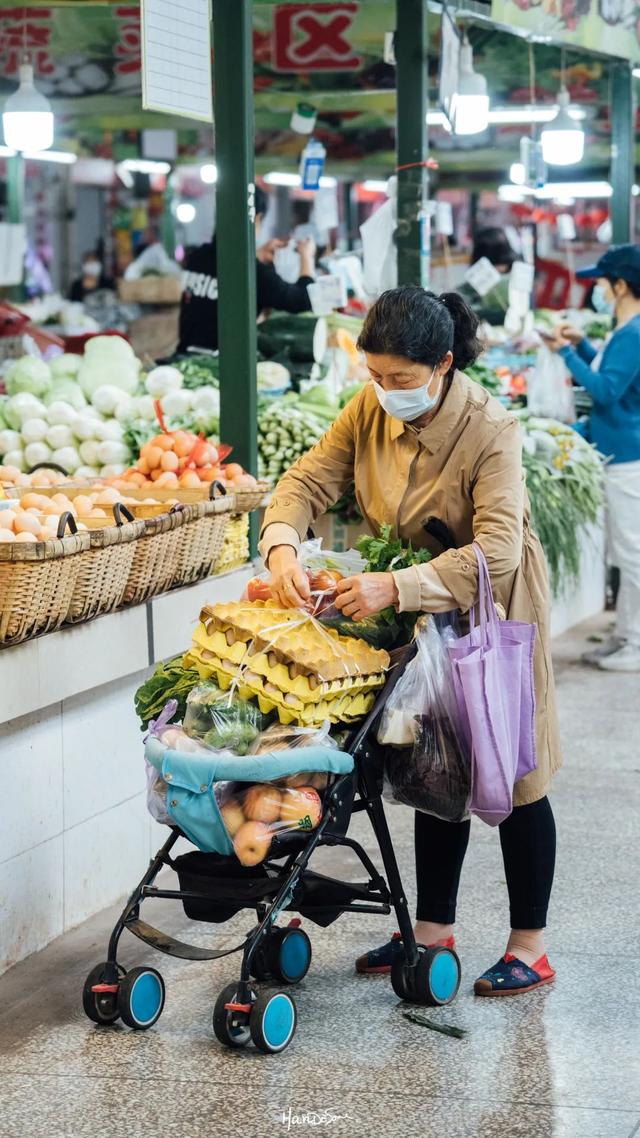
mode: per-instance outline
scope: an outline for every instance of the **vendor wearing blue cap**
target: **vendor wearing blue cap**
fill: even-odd
[[[549,346],[560,353],[576,382],[585,388],[592,397],[593,407],[590,418],[590,439],[609,460],[606,472],[608,519],[611,560],[620,570],[620,586],[617,603],[617,621],[615,635],[588,658],[602,669],[614,671],[640,671],[640,246],[629,244],[610,248],[592,267],[580,270],[576,275],[584,279],[598,279],[592,296],[596,311],[612,313],[616,329],[604,349],[600,363],[596,363],[596,351],[579,330],[567,324],[560,325],[549,340]]]

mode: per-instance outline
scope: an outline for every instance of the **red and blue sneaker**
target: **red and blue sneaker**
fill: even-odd
[[[555,979],[556,973],[550,965],[546,954],[540,957],[531,967],[510,953],[506,953],[496,964],[475,981],[474,992],[479,997],[494,997],[523,994],[549,983]]]
[[[360,974],[382,974],[391,972],[392,963],[402,951],[402,938],[400,932],[395,932],[390,941],[379,947],[361,955],[355,962],[356,972]],[[455,949],[455,937],[451,936],[445,940],[434,942],[439,946]]]

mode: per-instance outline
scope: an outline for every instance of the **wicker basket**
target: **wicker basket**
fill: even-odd
[[[128,605],[140,603],[170,588],[175,582],[177,560],[180,547],[182,527],[190,523],[195,515],[195,507],[186,505],[144,521],[143,535],[134,543],[134,554],[121,603]]]
[[[190,508],[195,512],[195,517],[181,530],[174,585],[186,585],[208,576],[215,571],[223,550],[224,537],[232,511],[235,507],[233,496],[196,504]]]
[[[42,633],[54,631],[63,623],[71,604],[84,553],[89,550],[91,538],[89,531],[68,537],[33,543],[4,543],[0,545],[0,645],[15,644]]]
[[[113,611],[122,601],[132,568],[136,550],[136,539],[141,538],[145,530],[144,520],[123,522],[118,512],[115,525],[98,526],[89,531],[90,548],[79,556],[80,567],[76,578],[70,605],[66,617],[66,622],[75,623],[91,619],[98,615]]]
[[[266,496],[271,491],[271,485],[267,482],[259,482],[257,489],[234,489],[234,493],[236,501],[236,511],[240,513],[247,513],[257,509],[262,505]]]
[[[118,283],[118,292],[120,300],[125,303],[156,304],[179,304],[182,292],[182,282],[180,278],[175,276],[148,276],[133,280],[121,279]]]
[[[221,556],[214,571],[218,574],[226,573],[242,567],[248,563],[250,559],[249,532],[249,517],[247,513],[233,515],[230,519],[225,532]]]

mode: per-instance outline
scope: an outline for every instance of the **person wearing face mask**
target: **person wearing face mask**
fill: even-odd
[[[597,312],[608,312],[614,317],[615,329],[598,362],[596,351],[579,330],[563,323],[554,332],[548,346],[560,353],[575,381],[587,390],[593,401],[589,424],[589,439],[609,460],[605,473],[610,556],[620,573],[615,632],[603,645],[582,657],[586,662],[595,664],[603,670],[633,672],[640,671],[640,246],[628,244],[609,249],[594,266],[579,271],[576,275],[584,279],[598,278],[591,299]]]
[[[69,296],[70,301],[82,302],[86,296],[100,289],[113,289],[113,282],[104,275],[102,263],[96,251],[88,251],[83,257],[81,273],[72,284]]]
[[[554,870],[555,826],[547,791],[552,775],[561,763],[549,637],[550,600],[546,562],[538,539],[532,531],[522,463],[522,441],[517,421],[488,393],[463,373],[481,352],[477,319],[459,295],[451,292],[438,297],[419,287],[407,286],[384,292],[369,311],[359,340],[372,380],[353,398],[321,440],[286,473],[275,490],[266,514],[259,547],[272,575],[272,589],[282,606],[303,606],[310,590],[297,551],[310,525],[354,484],[359,508],[371,533],[387,522],[404,542],[429,549],[433,559],[427,564],[391,572],[358,574],[339,582],[337,604],[345,615],[359,621],[392,605],[400,612],[467,612],[477,599],[478,573],[472,542],[479,543],[487,560],[495,598],[509,618],[537,624],[534,662],[536,705],[537,769],[515,785],[513,814],[499,827],[510,903],[511,929],[504,957],[475,982],[477,996],[523,993],[553,980],[555,974],[545,954],[543,935]],[[453,945],[457,890],[470,832],[469,821],[456,825],[416,811],[415,842],[418,895],[416,938],[425,945]],[[356,963],[358,973],[388,972],[401,946],[397,933],[389,942],[364,954]],[[456,547],[445,551],[424,528],[431,517],[446,522]]]

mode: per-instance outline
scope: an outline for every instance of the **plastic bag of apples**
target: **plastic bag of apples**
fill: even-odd
[[[322,550],[322,539],[311,539],[301,544],[299,555],[300,561],[308,576],[311,593],[306,607],[314,616],[325,621],[335,619],[342,614],[334,607],[337,594],[336,585],[341,579],[363,572],[365,567],[365,561],[356,550],[341,552]],[[264,601],[271,599],[270,574],[266,572],[249,580],[242,599],[252,602],[256,600]]]
[[[263,861],[269,854],[274,836],[288,832],[309,833],[317,827],[322,817],[322,800],[317,787],[320,782],[326,787],[327,774],[300,773],[278,782],[248,784],[236,782],[219,782],[214,788],[221,816],[238,860],[245,866],[254,866]]]

